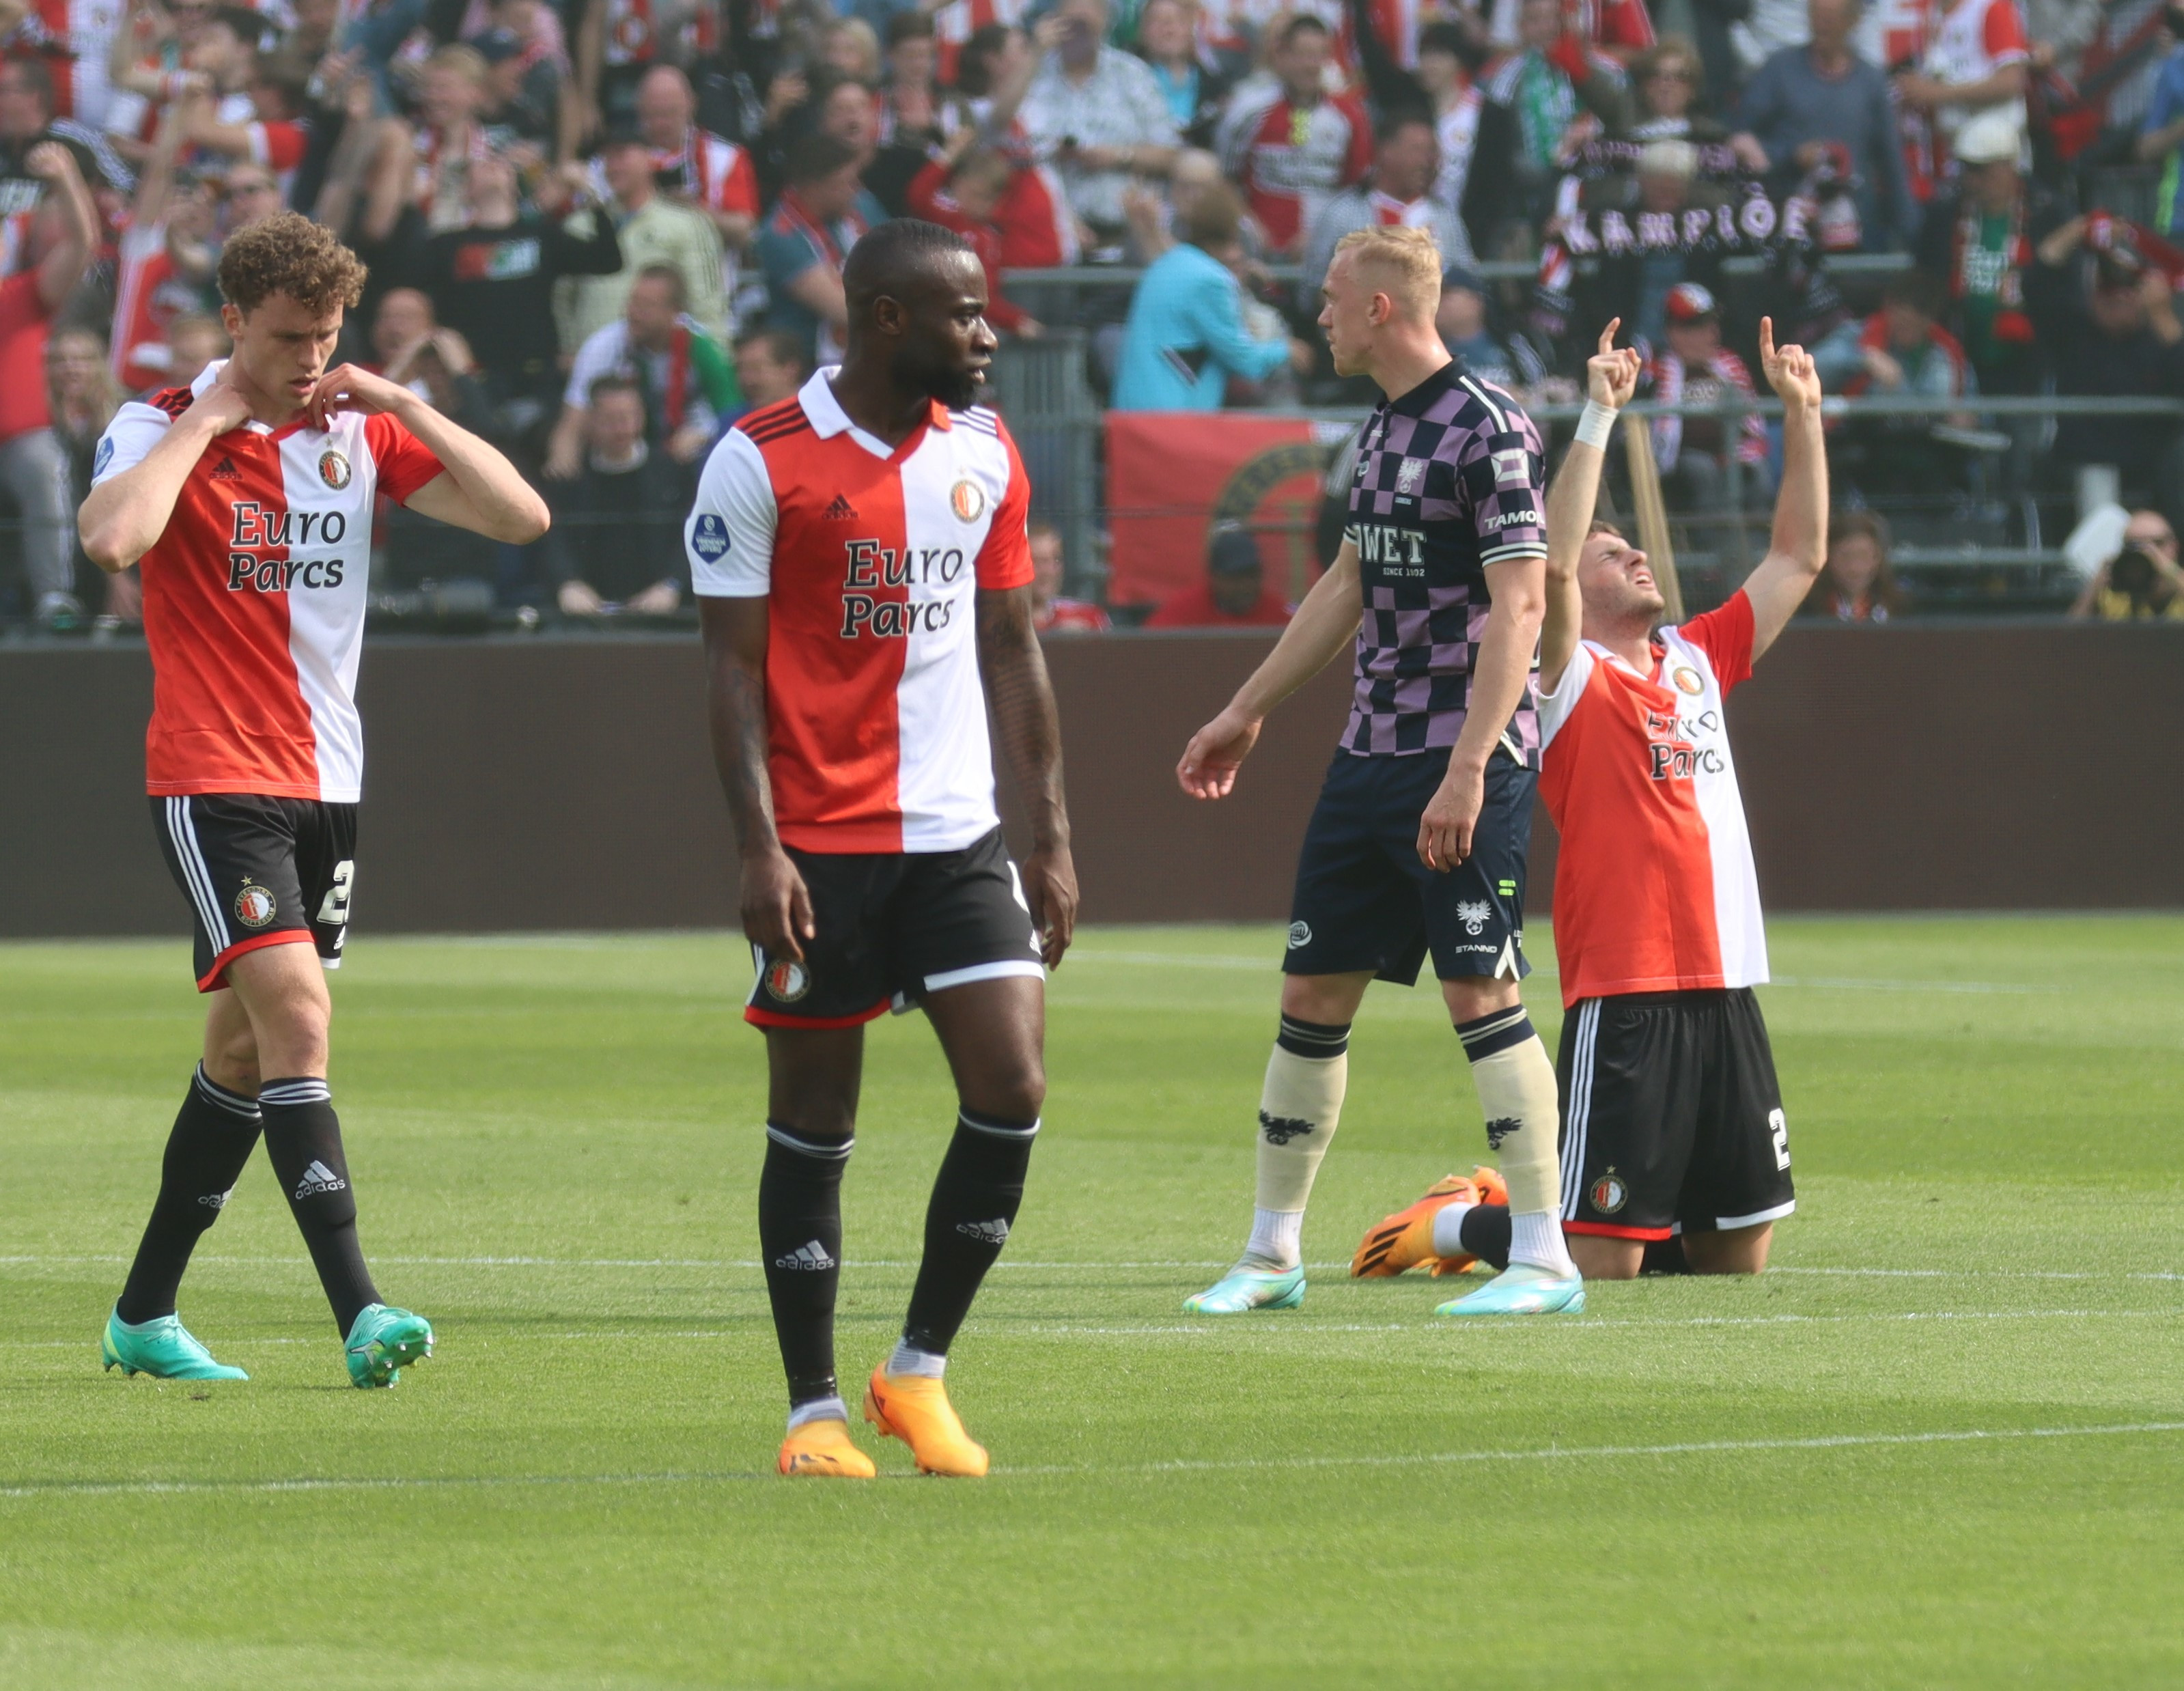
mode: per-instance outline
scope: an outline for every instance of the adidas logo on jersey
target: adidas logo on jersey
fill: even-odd
[[[1006,1219],[997,1218],[993,1220],[958,1224],[956,1231],[976,1240],[998,1247],[1006,1242],[1009,1235],[1009,1225]]]
[[[816,1238],[794,1251],[775,1259],[774,1267],[794,1270],[822,1271],[835,1268],[838,1264]]]
[[[826,517],[830,520],[855,520],[858,514],[855,509],[843,495],[838,494],[825,511]]]
[[[237,481],[240,479],[240,475],[230,457],[224,456],[210,474],[210,479],[215,481]]]
[[[348,1182],[332,1170],[321,1161],[315,1159],[308,1167],[292,1196],[297,1200],[347,1189]]]

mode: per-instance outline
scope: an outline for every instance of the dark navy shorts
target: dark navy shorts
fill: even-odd
[[[1306,833],[1298,867],[1284,972],[1314,975],[1370,971],[1382,979],[1412,985],[1429,949],[1439,979],[1483,977],[1520,979],[1530,971],[1521,948],[1525,875],[1537,775],[1498,748],[1488,763],[1470,857],[1446,874],[1428,869],[1416,852],[1421,814],[1446,773],[1450,753],[1445,749],[1405,756],[1334,755]]]

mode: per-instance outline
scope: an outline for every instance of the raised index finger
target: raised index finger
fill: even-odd
[[[1602,332],[1598,349],[1602,355],[1613,352],[1615,337],[1619,328],[1620,316],[1611,318]]]
[[[1770,365],[1775,361],[1776,354],[1773,335],[1771,316],[1762,316],[1759,326],[1759,345],[1763,364]]]

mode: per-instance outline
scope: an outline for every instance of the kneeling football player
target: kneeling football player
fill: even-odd
[[[790,1398],[783,1474],[871,1478],[875,1465],[851,1441],[835,1371],[833,1326],[842,1249],[839,1185],[854,1143],[865,1024],[890,1009],[922,1006],[953,1070],[960,1111],[927,1211],[924,1249],[900,1342],[869,1378],[863,1414],[882,1434],[903,1438],[926,1473],[982,1476],[988,1454],[965,1432],[942,1382],[949,1348],[1016,1219],[1044,1099],[1044,979],[1069,943],[1076,904],[1053,700],[1032,622],[1028,477],[1000,419],[976,401],[994,348],[983,269],[968,243],[936,225],[900,219],[865,235],[847,260],[848,353],[788,398],[743,417],[713,450],[685,531],[706,644],[715,756],[739,840],[742,918],[758,972],[745,1018],[766,1033],[771,1094],[758,1208],[765,1271]],[[994,806],[988,707],[1030,818],[1034,846],[1019,871],[1004,845]]]
[[[1632,396],[1641,365],[1634,350],[1614,350],[1612,321],[1588,367],[1589,404],[1548,502],[1547,602],[1540,647],[1541,793],[1561,833],[1553,927],[1566,1013],[1559,1048],[1564,1230],[1587,1279],[1629,1279],[1646,1270],[1753,1274],[1766,1265],[1774,1223],[1795,1209],[1786,1129],[1769,1039],[1752,987],[1768,979],[1763,917],[1724,717],[1724,700],[1780,634],[1821,571],[1829,502],[1819,378],[1804,349],[1773,344],[1771,321],[1762,320],[1763,369],[1785,406],[1784,472],[1768,555],[1727,603],[1674,627],[1656,628],[1665,603],[1645,555],[1594,515],[1605,450],[1616,415]],[[1510,1236],[1507,1208],[1459,1176],[1369,1231],[1352,1264],[1356,1275],[1392,1275],[1429,1260],[1449,1266],[1504,1258]]]

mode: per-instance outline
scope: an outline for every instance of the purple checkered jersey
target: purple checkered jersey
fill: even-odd
[[[1352,709],[1340,745],[1358,756],[1407,755],[1454,746],[1465,718],[1469,683],[1490,606],[1486,566],[1546,555],[1544,458],[1540,436],[1532,421],[1501,388],[1464,373],[1461,361],[1453,361],[1407,393],[1376,406],[1361,436],[1345,537],[1357,550],[1363,600]],[[1527,767],[1540,765],[1535,684],[1529,679],[1524,698],[1502,737],[1506,748]]]

